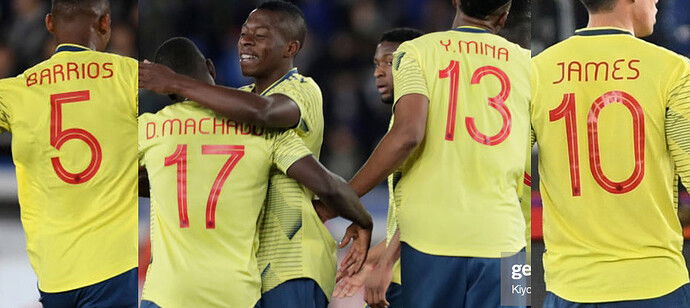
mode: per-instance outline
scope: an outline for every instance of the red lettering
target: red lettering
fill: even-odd
[[[100,66],[96,63],[89,63],[88,65],[87,74],[88,72],[88,77],[92,79],[96,79],[100,74]],[[92,72],[92,68],[95,68],[95,72]]]
[[[450,38],[447,43],[448,44],[444,44],[444,43],[441,39],[440,43],[443,47],[444,46],[446,51],[449,51],[449,47],[451,43],[451,42]]]
[[[621,63],[626,61],[623,59],[619,59],[615,61],[613,65],[613,69],[612,76],[614,80],[622,80],[625,78],[621,77],[617,77],[616,72],[621,70],[620,66],[620,62]]]
[[[192,133],[192,134],[196,134],[196,122],[194,119],[190,118],[189,117],[186,121],[185,119],[184,128],[184,134],[187,135],[188,133],[188,129],[190,129],[191,127]]]
[[[46,68],[47,69],[43,69],[40,74],[40,83],[42,86],[44,82],[44,78],[47,78],[47,84],[51,84],[52,83],[51,74],[51,70]]]
[[[37,73],[33,73],[29,75],[26,81],[26,86],[29,87],[30,87],[38,83],[37,77]]]
[[[63,71],[64,67],[60,64],[55,64],[53,68],[53,78],[54,82],[58,82],[57,75],[59,74],[61,77],[60,81],[65,81],[65,77]]]
[[[103,63],[103,70],[109,74],[107,75],[105,75],[101,78],[106,79],[110,78],[114,75],[113,68],[112,70],[113,63]]]
[[[146,125],[146,137],[148,141],[156,136],[156,123],[154,122],[148,122]]]
[[[564,81],[566,74],[565,64],[564,62],[560,62],[556,64],[561,67],[561,73],[562,71],[561,78],[561,79],[557,81],[553,82],[553,84],[558,84]]]
[[[198,126],[198,132],[199,130],[200,134],[207,135],[210,133],[208,131],[203,131],[203,122],[206,121],[210,121],[210,118],[206,117],[208,118],[204,118],[200,119]]]
[[[631,60],[628,64],[629,69],[636,72],[636,75],[626,78],[629,80],[635,80],[639,78],[640,77],[640,73],[639,69],[633,66],[634,63],[639,63],[640,61],[641,60],[633,59],[635,60]]]
[[[76,74],[75,79],[80,79],[80,75],[78,70],[78,66],[76,63],[72,62],[68,62],[67,65],[67,80],[71,80],[71,73],[72,73]]]

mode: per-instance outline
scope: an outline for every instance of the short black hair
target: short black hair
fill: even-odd
[[[52,0],[51,5],[51,13],[53,16],[70,19],[80,15],[87,16],[99,17],[98,14],[102,15],[110,12],[110,4],[109,0]]]
[[[460,0],[459,8],[465,15],[476,18],[484,20],[494,13],[499,9],[505,5],[511,2],[513,0]]]
[[[388,31],[383,34],[380,39],[378,43],[385,42],[402,43],[407,41],[412,40],[421,36],[425,34],[421,31],[416,29],[410,28],[395,28]]]
[[[604,11],[608,11],[612,10],[615,6],[616,2],[616,0],[580,0],[587,9],[590,12],[595,13]]]
[[[198,79],[207,72],[206,59],[194,42],[187,38],[181,37],[174,37],[167,40],[159,46],[154,55],[154,62],[167,66],[177,73],[189,76],[193,78]]]
[[[294,4],[286,1],[274,0],[261,3],[257,8],[257,10],[264,10],[281,13],[284,17],[281,21],[281,23],[285,23],[280,28],[287,40],[296,40],[300,42],[300,48],[304,46],[304,42],[306,38],[307,28],[306,22],[304,14],[300,8]]]

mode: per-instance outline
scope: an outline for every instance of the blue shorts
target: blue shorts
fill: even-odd
[[[47,293],[39,290],[41,296],[40,301],[44,308],[89,308],[93,307],[106,308],[136,308],[138,300],[138,269],[134,268],[122,274],[96,284],[69,291],[54,293]]]
[[[390,284],[387,289],[386,294],[386,299],[390,305],[389,304],[388,308],[399,308],[403,307],[402,302],[402,287],[400,284],[394,283],[390,283]],[[368,304],[365,308],[369,308]]]
[[[484,258],[439,256],[422,253],[403,242],[401,249],[402,290],[403,307],[428,308],[446,307],[491,308],[500,307],[501,297],[501,258]]]
[[[577,303],[568,301],[559,297],[551,292],[547,292],[543,307],[548,308],[671,308],[690,308],[690,284],[682,286],[669,294],[659,297],[650,299],[612,302],[600,303]]]
[[[318,284],[314,280],[305,278],[288,280],[283,283],[263,294],[256,308],[327,308],[328,304],[328,299]]]

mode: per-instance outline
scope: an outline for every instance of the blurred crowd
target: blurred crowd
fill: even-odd
[[[330,169],[346,178],[351,177],[363,163],[386,131],[390,115],[390,107],[381,103],[374,85],[372,57],[378,40],[382,33],[394,27],[413,27],[427,32],[449,29],[453,21],[454,11],[450,0],[300,0],[294,1],[305,13],[309,30],[305,46],[297,58],[297,65],[301,73],[314,78],[323,91],[326,129],[321,161]],[[193,40],[207,56],[213,60],[218,70],[218,84],[237,87],[251,82],[241,76],[236,45],[241,26],[250,12],[261,1],[217,0],[190,1],[186,0],[140,0],[140,57],[150,59],[160,43],[173,36],[185,36]],[[529,0],[515,0],[506,35],[525,46],[529,46]],[[140,104],[147,105],[147,100],[142,98]]]

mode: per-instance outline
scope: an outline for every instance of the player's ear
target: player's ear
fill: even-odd
[[[206,65],[210,74],[215,81],[217,75],[215,66],[211,59],[207,57],[206,61]]]
[[[98,23],[98,32],[102,35],[107,35],[110,33],[111,29],[111,18],[110,13],[105,14],[99,18]]]
[[[45,22],[46,28],[50,33],[54,34],[55,28],[54,19],[52,15],[53,14],[48,13],[45,17]]]
[[[301,43],[299,41],[295,40],[287,43],[286,48],[284,54],[285,57],[295,57],[299,51],[301,47]]]
[[[507,22],[509,11],[506,11],[500,15],[497,21],[497,31],[499,31],[504,28]]]

